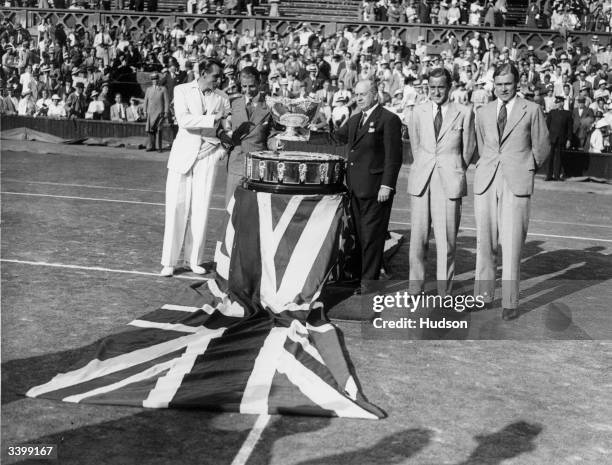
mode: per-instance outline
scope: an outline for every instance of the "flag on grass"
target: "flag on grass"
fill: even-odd
[[[29,390],[27,396],[50,398],[73,402],[132,405],[154,408],[188,407],[256,414],[272,413],[335,416],[376,419],[384,416],[383,412],[364,399],[348,366],[346,353],[338,338],[337,329],[325,319],[317,298],[337,259],[338,245],[344,224],[345,200],[343,196],[290,196],[259,193],[238,189],[228,209],[228,218],[224,236],[217,246],[215,258],[219,278],[193,287],[178,300],[131,322],[127,330],[102,340],[95,359],[83,361],[68,373],[59,374],[47,383]]]

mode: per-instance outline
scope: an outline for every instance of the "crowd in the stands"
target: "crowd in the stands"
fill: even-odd
[[[313,129],[332,129],[344,123],[353,109],[351,90],[360,78],[375,78],[379,86],[379,101],[405,119],[415,105],[428,99],[427,77],[432,68],[447,67],[454,77],[451,100],[478,107],[493,99],[493,71],[497,65],[511,61],[520,69],[519,94],[540,104],[546,113],[558,106],[574,113],[573,148],[592,151],[607,151],[610,144],[608,134],[612,125],[612,43],[610,37],[593,36],[589,42],[578,43],[570,34],[563,42],[550,42],[537,50],[514,43],[509,47],[497,47],[489,33],[472,32],[467,40],[461,41],[450,32],[442,44],[428,45],[422,36],[414,43],[405,42],[393,32],[386,38],[381,32],[356,34],[348,26],[331,36],[305,22],[298,30],[290,27],[279,35],[268,25],[260,35],[246,29],[238,32],[222,21],[213,29],[193,30],[177,24],[162,29],[144,27],[132,30],[123,22],[115,26],[109,24],[87,30],[79,26],[73,30],[43,22],[31,31],[5,20],[0,25],[0,52],[2,56],[0,113],[65,118],[86,118],[125,121],[141,121],[146,110],[141,104],[142,90],[140,85],[152,71],[160,74],[159,83],[166,87],[171,99],[175,86],[198,77],[198,63],[202,58],[215,56],[225,64],[224,92],[237,93],[237,73],[246,65],[253,65],[264,74],[264,91],[273,95],[292,97],[312,97],[321,101],[319,114],[313,123]],[[590,147],[590,133],[602,131],[601,144]]]

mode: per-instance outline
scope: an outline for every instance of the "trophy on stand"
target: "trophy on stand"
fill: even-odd
[[[266,96],[266,103],[271,110],[274,121],[286,128],[284,132],[278,135],[278,139],[290,141],[308,141],[310,137],[310,130],[306,129],[317,113],[320,102],[318,100],[310,98],[290,98],[284,97]]]

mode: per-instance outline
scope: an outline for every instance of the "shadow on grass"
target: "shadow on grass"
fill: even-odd
[[[502,463],[502,461],[516,457],[521,454],[533,451],[537,448],[533,441],[540,434],[543,429],[542,425],[529,423],[524,421],[519,421],[506,426],[503,430],[486,435],[478,436],[474,438],[479,444],[466,460],[459,463],[456,465],[497,465]]]
[[[342,465],[346,464],[357,465],[391,465],[403,463],[404,460],[416,454],[428,445],[434,432],[429,430],[419,429],[408,429],[390,435],[383,438],[371,447],[363,448],[352,451],[300,462],[299,465]]]
[[[94,358],[102,339],[89,345],[61,352],[57,352],[23,359],[18,359],[7,361],[1,364],[2,378],[1,392],[3,405],[22,399],[30,388],[46,383],[59,373],[63,373],[73,369],[75,364],[81,360],[90,360]]]

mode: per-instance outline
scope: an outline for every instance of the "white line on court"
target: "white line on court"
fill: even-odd
[[[7,178],[3,181],[8,182],[31,184],[51,185],[65,187],[78,187],[94,189],[101,189],[123,191],[148,192],[155,193],[164,193],[166,191],[149,189],[140,189],[119,187],[96,185],[90,185],[52,182],[44,181],[34,181],[20,180],[12,178]],[[612,229],[612,225],[581,223],[557,221],[532,218],[530,222],[537,222],[554,224],[604,228]],[[411,209],[403,208],[393,208],[392,211],[403,212],[409,212]],[[219,198],[223,198],[226,196],[219,194],[213,194],[213,197]],[[462,216],[467,217],[474,217],[474,215],[462,213]]]
[[[159,203],[135,201],[97,198],[93,198],[73,196],[66,196],[45,194],[41,194],[17,192],[2,191],[0,194],[17,195],[56,198],[69,199],[84,200],[116,203],[139,204],[159,206],[164,206],[164,203]],[[529,236],[568,239],[591,241],[606,242],[612,243],[612,239],[592,238],[588,237],[555,235],[539,233],[528,233]],[[410,226],[410,222],[404,222],[390,221],[391,224],[406,225]],[[221,211],[225,211],[226,208],[210,207],[209,210]],[[476,228],[462,226],[460,229],[467,230],[476,231]]]
[[[258,417],[254,425],[242,446],[232,462],[231,465],[245,465],[247,462],[270,419],[272,415],[266,414],[260,414]]]
[[[78,187],[94,189],[105,189],[109,190],[145,192],[158,193],[166,193],[162,190],[144,189],[128,188],[116,186],[88,185],[79,184],[63,183],[52,182],[44,181],[34,181],[20,180],[12,178],[7,178],[2,181],[7,182],[33,184],[49,185],[65,187]],[[213,197],[223,198],[226,196],[219,194],[213,194]]]
[[[547,220],[534,218],[530,218],[530,222],[537,222],[555,224],[566,225],[583,226],[590,227],[607,228],[612,229],[612,225],[597,224],[583,223],[567,222],[559,221]],[[400,208],[392,208],[392,211],[403,212],[410,212],[410,209]],[[463,217],[467,217],[474,218],[474,215],[462,212],[461,215]]]
[[[138,201],[98,198],[83,197],[45,194],[30,193],[18,192],[2,191],[0,194],[15,195],[19,195],[39,197],[70,199],[93,201],[97,201],[115,203],[139,204],[148,205],[161,206],[165,206],[165,203],[148,202]],[[209,209],[212,210],[225,211],[225,208],[210,207]]]
[[[570,239],[590,241],[607,242],[612,243],[612,239],[592,238],[588,237],[576,236],[567,236],[547,234],[538,233],[534,233],[528,232],[528,236],[544,237],[551,238]],[[406,222],[390,221],[390,224],[395,224],[408,226],[412,223]],[[470,227],[460,226],[459,230],[465,230],[476,231],[476,228]]]
[[[63,268],[83,270],[117,273],[161,277],[158,273],[146,272],[131,270],[122,270],[99,267],[82,266],[58,263],[40,262],[22,260],[12,259],[0,259],[0,262],[23,264],[29,265],[40,266]],[[174,277],[180,279],[203,281],[201,280],[209,280],[209,278],[175,275]]]

